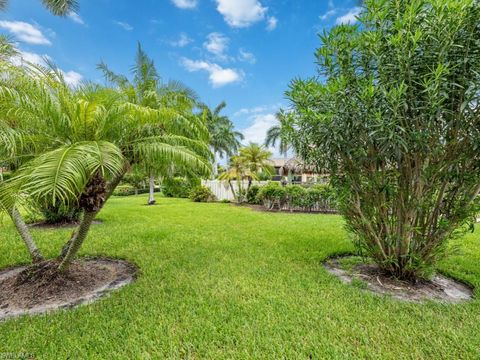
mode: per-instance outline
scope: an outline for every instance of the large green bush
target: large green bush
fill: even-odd
[[[285,202],[287,195],[286,189],[276,182],[269,182],[268,184],[260,188],[258,192],[257,198],[263,205],[266,209],[271,210],[276,209],[274,208],[281,209]]]
[[[54,205],[50,203],[46,204],[37,204],[37,209],[42,215],[44,219],[45,223],[52,224],[74,223],[79,221],[82,213],[82,209],[78,206],[72,204],[69,206],[59,203]]]
[[[193,188],[200,185],[200,179],[190,179],[182,177],[173,177],[175,178],[165,179],[162,185],[162,190],[163,194],[167,197],[184,198],[188,198],[190,193]]]
[[[366,0],[358,24],[337,26],[320,36],[321,45],[317,52],[319,78],[293,81],[287,94],[293,105],[294,148],[297,154],[307,161],[327,171],[339,194],[341,209],[359,250],[374,259],[381,268],[394,276],[405,279],[429,277],[437,261],[445,255],[448,241],[460,235],[478,210],[480,187],[480,2],[476,0]]]
[[[210,189],[204,186],[197,186],[191,190],[189,196],[190,200],[194,201],[195,202],[210,202],[215,200],[215,196]]]
[[[259,204],[259,201],[257,196],[260,189],[260,186],[256,185],[252,185],[248,190],[246,196],[246,200],[248,204],[252,204],[253,205]]]

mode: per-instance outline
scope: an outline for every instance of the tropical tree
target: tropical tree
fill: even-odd
[[[25,159],[11,180],[4,182],[0,188],[0,201],[4,209],[10,213],[34,260],[41,259],[30,233],[16,208],[15,204],[26,198],[37,203],[60,202],[66,206],[78,204],[84,213],[80,224],[63,248],[58,260],[58,271],[64,271],[74,259],[87,236],[91,223],[130,167],[135,164],[171,162],[192,168],[201,173],[208,174],[210,169],[209,163],[208,132],[203,123],[182,116],[170,109],[156,109],[129,102],[129,98],[126,93],[91,85],[86,85],[73,90],[66,84],[61,71],[53,67],[46,68],[30,66],[26,69],[14,69],[0,79],[0,117],[2,121],[2,138],[9,138],[10,146],[3,146],[4,151],[10,150],[16,157]],[[152,133],[151,128],[162,129]]]
[[[79,5],[77,0],[42,0],[43,6],[53,14],[57,16],[65,16],[72,12],[78,11]],[[9,4],[9,0],[0,0],[0,11],[5,11]]]
[[[130,103],[154,109],[159,109],[171,111],[172,115],[191,119],[192,123],[198,123],[198,120],[193,119],[193,109],[197,100],[197,95],[190,89],[177,81],[171,81],[163,83],[157,71],[153,60],[147,56],[138,42],[136,58],[131,70],[134,79],[131,81],[125,76],[116,74],[103,62],[98,65],[98,69],[101,70],[106,80],[122,92]],[[158,159],[153,163],[145,163],[144,166],[149,175],[149,197],[148,204],[151,205],[155,204],[154,191],[155,181],[155,177],[165,175],[164,171],[172,165],[168,162],[163,164],[159,163]],[[163,129],[159,126],[153,126],[144,128],[145,136],[155,136],[162,133]]]
[[[210,133],[210,144],[214,157],[213,175],[216,176],[218,173],[218,160],[217,156],[223,159],[225,156],[230,157],[237,152],[241,145],[241,141],[245,138],[242,133],[234,129],[234,125],[228,117],[220,114],[222,110],[226,107],[226,103],[224,101],[212,110],[206,104],[200,104],[201,114],[205,122]]]
[[[231,157],[229,167],[226,171],[220,174],[219,179],[228,181],[231,190],[234,197],[238,203],[242,203],[246,197],[247,191],[243,185],[243,180],[247,179],[256,179],[256,174],[251,171],[245,159],[240,156],[236,155]],[[236,186],[232,185],[235,181]]]
[[[430,276],[438,259],[444,256],[448,241],[463,233],[479,208],[480,178],[480,54],[480,2],[473,0],[435,0],[383,1],[367,0],[358,25],[337,26],[320,36],[322,44],[317,53],[320,74],[325,80],[294,80],[287,94],[295,110],[296,151],[310,163],[328,171],[340,195],[341,207],[358,249],[375,260],[382,269],[399,278],[411,279]]]
[[[291,135],[292,131],[291,124],[291,114],[282,109],[275,114],[278,124],[273,126],[268,129],[266,136],[264,145],[267,147],[275,147],[278,141],[279,145],[279,152],[287,158],[288,153],[292,146],[291,141],[292,143]]]
[[[248,178],[248,185],[247,192],[251,185],[254,178],[253,174],[257,177],[261,173],[269,176],[273,175],[274,171],[270,161],[272,154],[271,152],[267,150],[264,146],[253,143],[250,143],[249,145],[241,148],[239,152],[239,156],[243,161],[245,165],[248,169],[247,180]]]

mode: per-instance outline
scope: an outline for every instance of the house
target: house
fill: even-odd
[[[275,158],[271,159],[271,166],[275,169],[275,173],[272,177],[272,181],[286,181],[289,183],[324,183],[328,181],[328,176],[316,173],[314,170],[313,166],[305,164],[304,161],[297,157],[291,158]]]

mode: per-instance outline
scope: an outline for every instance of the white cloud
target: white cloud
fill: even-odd
[[[277,124],[275,114],[270,113],[268,114],[260,114],[256,115],[251,118],[251,125],[242,131],[245,137],[244,142],[247,143],[252,142],[260,144],[264,143],[268,129]]]
[[[184,47],[193,42],[193,38],[192,40],[187,34],[182,32],[180,35],[178,40],[172,41],[170,43],[172,46],[177,47]]]
[[[235,69],[229,68],[224,68],[217,64],[199,60],[194,60],[182,58],[182,64],[188,72],[205,71],[209,73],[209,80],[213,87],[220,87],[224,86],[228,84],[239,82],[243,79],[243,72]]]
[[[229,38],[222,34],[217,32],[212,32],[207,37],[207,41],[203,45],[206,50],[211,53],[217,56],[218,58],[225,59],[225,52],[228,48]]]
[[[74,71],[70,71],[66,72],[62,71],[64,78],[65,81],[69,86],[74,87],[78,86],[81,82],[83,80],[83,76],[80,74]]]
[[[267,19],[267,25],[266,29],[269,31],[272,31],[277,27],[278,23],[278,19],[276,17],[272,16]]]
[[[240,28],[249,26],[256,22],[263,20],[268,9],[267,7],[263,7],[261,3],[257,0],[216,0],[217,4],[217,9],[231,27],[235,27]]]
[[[80,15],[74,12],[69,12],[67,16],[74,22],[81,25],[85,25],[85,24],[84,20],[80,17]]]
[[[324,21],[333,16],[337,13],[337,9],[331,9],[324,13],[324,14],[319,16],[319,19],[323,21]]]
[[[254,54],[245,50],[242,48],[239,49],[238,60],[240,61],[247,62],[251,64],[257,63],[256,62],[256,58]]]
[[[356,16],[358,16],[360,13],[362,9],[361,7],[355,7],[351,9],[345,15],[341,16],[336,19],[336,23],[337,25],[344,24],[353,24],[357,21]]]
[[[121,27],[125,30],[128,31],[132,31],[133,29],[133,27],[129,24],[125,22],[119,21],[114,21],[115,24]]]
[[[197,0],[172,0],[172,3],[179,8],[184,9],[194,9],[197,5]]]
[[[0,28],[5,29],[14,34],[17,39],[26,43],[37,45],[51,45],[50,41],[42,32],[38,27],[29,23],[20,21],[0,21]]]
[[[52,60],[48,55],[44,54],[39,54],[25,51],[17,49],[18,53],[18,55],[13,58],[12,61],[13,64],[19,66],[24,62],[45,66],[47,61],[51,61]]]
[[[233,116],[249,115],[252,114],[262,113],[268,110],[266,106],[256,106],[258,107],[248,108],[243,108],[233,114]]]

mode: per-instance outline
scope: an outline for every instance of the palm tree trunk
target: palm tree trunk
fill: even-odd
[[[10,216],[15,225],[18,232],[25,244],[34,263],[39,262],[44,260],[30,233],[30,232],[22,217],[18,211],[14,206],[9,213]]]
[[[236,199],[236,194],[234,188],[232,184],[232,181],[230,180],[228,180],[228,182],[230,186],[230,188],[232,192],[234,199]]]
[[[65,256],[62,260],[58,268],[59,271],[62,272],[66,270],[76,256],[81,246],[86,238],[91,225],[98,211],[93,211],[91,212],[85,212],[83,218],[79,227],[77,231],[74,235],[72,239],[71,243]]]
[[[152,175],[150,175],[149,180],[149,196],[148,205],[153,205],[155,204],[154,191],[154,185],[155,187],[154,180],[154,176]]]
[[[122,172],[112,179],[113,180],[109,183],[107,192],[103,203],[101,208],[95,213],[99,214],[98,213],[106,202],[112,195],[114,191],[119,184],[120,182],[123,178],[127,170],[127,169],[126,165],[124,169]],[[64,259],[66,256],[68,251],[77,235],[79,228],[74,232],[74,233],[69,240],[63,247],[59,257],[60,259]]]
[[[214,159],[213,160],[213,172],[212,172],[214,180],[218,175],[218,166],[217,157],[217,153],[212,147],[211,150],[213,154]]]

